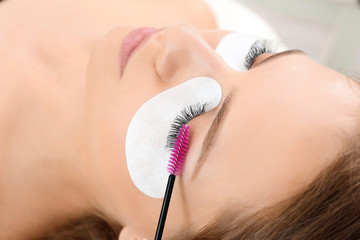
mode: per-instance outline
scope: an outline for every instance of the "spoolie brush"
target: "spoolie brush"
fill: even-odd
[[[176,176],[181,174],[181,172],[185,159],[188,147],[189,141],[190,126],[183,124],[177,136],[172,150],[170,159],[168,164],[167,169],[170,174],[169,176],[165,194],[163,201],[161,212],[159,220],[155,237],[155,240],[161,240],[166,218],[171,196]]]

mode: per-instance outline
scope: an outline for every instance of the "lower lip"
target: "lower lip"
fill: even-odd
[[[145,27],[144,27],[140,28],[137,28],[129,32],[124,39],[121,46],[121,52],[120,56],[121,66],[121,74],[122,74],[126,65],[128,61],[128,60],[135,49],[143,42],[145,38],[160,29],[155,28]]]

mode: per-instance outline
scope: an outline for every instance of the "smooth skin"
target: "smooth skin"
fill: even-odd
[[[7,1],[0,4],[1,32],[5,37],[0,39],[1,61],[7,64],[0,64],[1,81],[0,108],[1,169],[0,180],[0,231],[5,239],[20,239],[29,238],[51,226],[91,211],[101,211],[124,226],[119,239],[153,239],[163,199],[153,199],[140,192],[131,181],[126,165],[125,150],[126,131],[133,115],[142,104],[157,94],[197,76],[208,76],[218,81],[223,91],[223,99],[228,93],[233,92],[231,103],[219,133],[217,142],[209,152],[208,158],[193,181],[190,177],[207,131],[220,107],[215,108],[191,121],[191,143],[182,177],[177,177],[166,222],[164,237],[173,234],[190,224],[199,228],[209,222],[221,208],[234,204],[241,204],[253,211],[289,197],[303,188],[325,167],[344,146],[347,138],[358,134],[359,97],[354,90],[355,83],[345,80],[345,76],[317,63],[304,54],[290,55],[256,66],[273,54],[264,54],[258,57],[252,69],[246,72],[233,71],[214,51],[218,43],[229,31],[209,30],[215,28],[211,11],[200,14],[205,5],[200,1],[176,1],[178,8],[160,1],[153,1],[151,6],[144,1],[102,4],[98,1],[77,2],[55,1],[32,1],[31,5],[25,1]],[[119,55],[121,43],[127,33],[138,26],[152,26],[162,28],[134,53],[121,77]],[[193,6],[193,11],[177,11],[180,6]],[[125,15],[130,12],[139,12],[137,16]],[[167,17],[161,14],[165,9],[170,13]]]

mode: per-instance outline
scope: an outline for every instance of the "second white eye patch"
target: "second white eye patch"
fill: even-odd
[[[268,39],[259,39],[249,36],[243,34],[238,32],[234,32],[225,36],[219,43],[215,50],[223,59],[229,66],[235,70],[243,72],[248,70],[251,65],[258,55],[268,52],[271,53],[275,53],[283,51],[287,49],[281,41],[272,40]]]

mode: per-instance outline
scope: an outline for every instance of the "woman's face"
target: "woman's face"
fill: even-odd
[[[310,59],[306,54],[298,52],[270,59],[273,54],[266,53],[259,56],[250,70],[243,72],[232,70],[214,50],[220,40],[231,32],[214,30],[199,31],[187,25],[174,25],[156,32],[134,52],[121,76],[119,52],[122,40],[133,29],[125,26],[116,28],[100,39],[93,50],[88,66],[86,85],[86,141],[89,161],[94,165],[96,187],[94,194],[98,205],[127,228],[127,233],[132,232],[142,237],[153,238],[163,199],[152,198],[139,191],[130,178],[126,162],[125,147],[126,134],[131,120],[137,110],[149,99],[162,92],[193,78],[201,76],[214,78],[222,88],[222,99],[218,106],[190,121],[191,130],[190,145],[182,175],[176,178],[163,235],[174,233],[188,224],[204,225],[222,208],[234,203],[256,209],[283,199],[300,190],[324,167],[328,165],[335,153],[340,150],[344,133],[355,134],[352,111],[357,105],[356,96],[341,74],[323,66]],[[206,134],[229,92],[231,96],[225,107],[225,113],[211,145],[203,156],[201,152]],[[193,171],[200,155],[204,160],[197,171]]]

